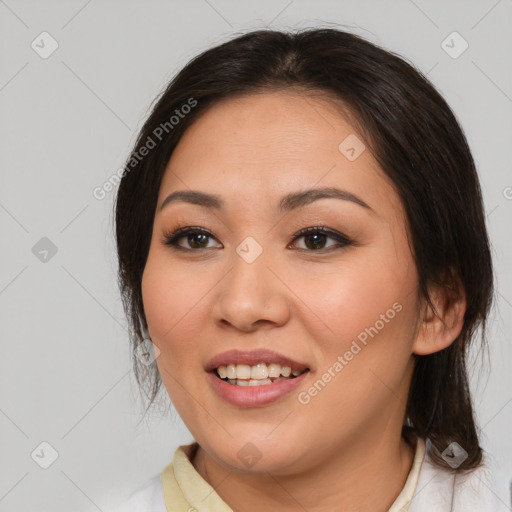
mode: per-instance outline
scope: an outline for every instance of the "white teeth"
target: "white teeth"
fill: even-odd
[[[246,380],[240,379],[241,380],[235,379],[228,379],[228,383],[232,385],[236,385],[246,387],[256,386],[269,385],[278,382],[288,380],[288,379],[281,376],[273,381],[270,379],[265,379],[261,380],[255,379]]]
[[[250,379],[251,377],[251,366],[243,364],[237,364],[236,367],[236,375],[237,379]]]
[[[225,368],[227,373],[227,378],[230,379],[236,379],[237,377],[236,366],[232,364],[231,364],[226,367],[222,366],[217,370],[220,370],[221,368]]]
[[[267,385],[272,384],[272,381],[269,379],[258,380],[256,379],[245,380],[229,379],[228,382],[233,385],[246,386],[244,387],[256,386]]]
[[[273,364],[268,365],[268,376],[271,377],[276,378],[280,376],[281,372],[281,365],[275,363],[271,363]]]
[[[251,379],[249,382],[249,386],[255,386],[272,384],[272,381],[269,379],[257,380],[259,379]]]
[[[258,380],[266,379],[269,375],[268,369],[266,364],[260,363],[262,364],[258,364],[251,367],[251,379],[260,379]]]
[[[244,364],[231,364],[218,367],[217,372],[221,379],[228,379],[228,383],[246,386],[250,386],[271,384],[273,379],[289,378],[291,376],[296,377],[302,373],[300,370],[293,370],[288,366],[284,366],[274,363],[268,365],[264,363],[260,363],[252,366]]]

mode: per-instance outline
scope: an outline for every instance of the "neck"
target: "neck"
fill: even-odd
[[[312,512],[322,512],[342,509],[346,512],[359,511],[386,512],[403,488],[411,468],[414,456],[414,449],[401,436],[394,436],[391,441],[389,435],[374,437],[372,442],[353,442],[323,460],[321,465],[302,473],[289,475],[273,475],[267,472],[262,472],[249,475],[233,472],[220,465],[199,446],[192,462],[198,472],[216,491],[223,500],[235,511],[256,512],[263,510],[278,510],[285,512],[303,509]]]

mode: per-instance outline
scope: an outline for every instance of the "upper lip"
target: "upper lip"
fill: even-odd
[[[257,349],[250,351],[231,350],[219,354],[210,359],[206,366],[206,371],[212,371],[221,366],[226,366],[230,364],[244,364],[252,366],[261,363],[271,364],[274,363],[290,367],[292,371],[295,370],[302,371],[310,368],[306,364],[293,360],[286,356],[274,351],[265,349]]]

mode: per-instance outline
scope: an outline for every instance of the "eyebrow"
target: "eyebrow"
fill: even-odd
[[[347,191],[332,187],[312,189],[290,193],[284,196],[280,201],[278,206],[279,212],[286,212],[300,208],[320,199],[331,198],[343,200],[352,202],[366,209],[373,211],[373,209],[364,201],[357,196]],[[160,211],[173,202],[184,202],[208,208],[221,210],[225,203],[219,196],[212,194],[191,190],[185,191],[176,191],[167,196],[160,207]]]

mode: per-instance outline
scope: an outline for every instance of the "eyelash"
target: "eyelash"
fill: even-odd
[[[319,234],[324,235],[338,242],[338,245],[332,245],[326,248],[314,249],[305,249],[301,248],[296,250],[311,252],[329,252],[334,249],[355,245],[355,241],[338,232],[327,229],[323,226],[316,226],[302,229],[293,236],[292,243],[305,236],[313,234]],[[173,231],[164,233],[163,238],[163,244],[169,246],[173,249],[178,251],[195,252],[206,249],[213,249],[208,247],[196,248],[188,248],[177,245],[180,240],[190,234],[202,234],[217,240],[208,230],[200,227],[187,226],[177,228]]]

